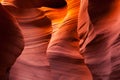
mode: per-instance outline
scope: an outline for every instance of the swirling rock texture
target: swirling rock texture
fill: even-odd
[[[19,24],[22,32],[21,34],[18,26],[13,39],[13,35],[9,38],[15,42],[11,43],[12,46],[12,43],[14,48],[7,46],[3,42],[3,46],[10,48],[11,51],[18,51],[18,53],[17,57],[10,57],[6,55],[7,58],[2,59],[1,61],[7,61],[13,60],[9,65],[5,65],[5,69],[3,69],[3,66],[0,66],[2,71],[1,73],[5,72],[8,73],[8,69],[13,65],[11,69],[9,79],[12,80],[120,80],[120,69],[119,67],[120,63],[119,58],[120,54],[119,47],[120,32],[119,34],[120,26],[119,28],[120,22],[120,9],[119,4],[120,6],[120,0],[65,0],[67,1],[61,0],[51,0],[53,1],[47,0],[3,0],[2,3],[5,8],[15,17]],[[18,56],[19,55],[22,50],[23,46],[18,50],[17,50],[19,46],[23,43],[22,38],[22,34],[24,39],[25,45],[24,49],[22,53],[19,57]],[[8,20],[0,20],[5,22]],[[14,44],[20,45],[16,47]],[[2,45],[0,49],[3,50]],[[12,25],[12,26],[14,30],[14,25]],[[5,30],[0,29],[4,32]],[[0,64],[7,63],[3,62]],[[12,23],[17,23],[13,21]],[[4,40],[5,36],[1,42]],[[18,57],[19,58],[15,61],[15,60]],[[0,77],[1,79],[4,77]],[[14,61],[15,63],[13,66]]]
[[[51,27],[51,23],[50,19],[46,16],[45,17],[44,12],[36,8],[33,7],[35,6],[30,6],[27,4],[23,6],[19,5],[17,6],[18,3],[11,0],[11,2],[10,2],[6,0],[2,3],[11,14],[13,14],[14,18],[15,16],[21,28],[23,35],[25,43],[25,45],[24,49],[22,53],[17,60],[13,66],[10,72],[10,80],[40,80],[38,79],[45,80],[49,80],[50,78],[50,73],[49,64],[47,58],[46,51],[49,40],[50,40],[52,28]],[[30,7],[22,8],[25,6],[29,6]],[[26,0],[27,3],[31,2],[28,0],[28,1]],[[23,0],[22,3],[24,2]],[[32,7],[34,8],[31,8]]]
[[[91,76],[89,71],[87,67],[84,63],[83,58],[80,54],[79,51],[79,42],[77,34],[77,21],[79,9],[80,2],[78,0],[77,2],[74,0],[66,0],[67,4],[67,10],[66,14],[59,24],[60,25],[57,25],[53,26],[53,31],[51,39],[47,49],[48,59],[49,57],[50,64],[53,80],[84,80],[91,80]],[[55,21],[52,22],[55,23]]]
[[[14,63],[16,60],[16,59],[21,53],[24,47],[24,43],[21,31],[20,30],[19,26],[16,21],[13,17],[13,16],[10,15],[0,3],[0,80],[8,80],[9,72],[11,67]]]
[[[80,42],[80,50],[84,56],[85,62],[88,66],[93,76],[93,80],[120,80],[120,63],[119,59],[120,55],[120,49],[119,51],[120,45],[119,46],[120,40],[120,32],[119,34],[120,26],[119,28],[120,22],[120,9],[119,4],[120,6],[120,0],[89,0],[89,3],[88,0],[82,0],[81,3],[79,15],[78,23],[78,32],[80,40],[83,40],[81,41]]]

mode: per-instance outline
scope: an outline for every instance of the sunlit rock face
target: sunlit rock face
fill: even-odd
[[[33,7],[32,9],[30,8],[22,9],[24,8],[20,7],[20,10],[16,10],[14,6],[19,7],[8,2],[4,1],[3,4],[16,18],[20,26],[21,26],[25,42],[25,47],[23,51],[21,56],[19,57],[14,65],[11,70],[10,80],[25,80],[27,79],[32,80],[36,80],[40,79],[45,80],[54,80],[58,79],[60,80],[69,79],[67,80],[74,79],[78,80],[80,79],[91,80],[91,75],[87,67],[84,63],[83,58],[79,53],[79,49],[77,33],[77,19],[79,8],[79,6],[80,2],[70,1],[71,0],[67,1],[67,6],[63,8],[59,8],[58,11],[62,12],[63,9],[65,14],[60,16],[61,19],[60,19],[56,16],[55,20],[51,18],[52,15],[48,15],[48,17],[50,17],[50,19],[45,16],[43,11],[42,11],[39,9]],[[70,5],[71,3],[75,3],[71,6]],[[54,15],[58,15],[60,13],[57,13]],[[48,6],[53,7],[55,6],[52,6],[48,5]],[[51,21],[53,24],[53,26],[52,27]],[[71,28],[70,30],[68,29]],[[52,38],[51,36],[52,33]],[[49,41],[50,39],[50,44]],[[49,42],[49,46],[48,45]],[[46,54],[47,51],[47,55]]]
[[[47,13],[47,8],[43,8],[43,11],[39,9],[36,8],[36,6],[30,6],[29,4],[25,4],[29,6],[29,7],[22,8],[25,6],[16,5],[17,3],[12,0],[10,1],[5,0],[1,3],[8,9],[8,11],[15,16],[22,30],[24,39],[25,41],[25,47],[21,55],[13,66],[10,73],[11,73],[10,78],[12,80],[27,80],[25,79],[34,80],[40,80],[38,79],[45,80],[73,80],[73,79],[77,80],[82,79],[87,80],[91,80],[92,78],[90,72],[87,67],[84,63],[84,59],[83,58],[79,53],[79,47],[78,43],[79,41],[77,35],[77,19],[79,8],[80,2],[75,2],[74,0],[70,1],[71,0],[66,1],[67,2],[67,6],[62,8],[57,9],[51,9],[54,8],[54,7],[58,8],[58,6],[56,7],[56,3],[54,6],[49,5],[45,5],[43,6],[51,7],[50,11],[55,10],[56,14],[53,14],[56,15],[56,16],[53,20],[52,16],[55,17],[52,15],[50,15],[50,12]],[[66,11],[62,14],[63,15],[57,16],[58,15],[60,14],[56,11],[63,12],[62,10]],[[66,5],[65,1],[62,1],[64,2],[61,6]],[[45,13],[48,14],[48,16],[49,17],[45,16]],[[72,5],[70,4],[75,3]],[[53,3],[48,3],[51,4]],[[50,44],[49,42],[50,39]]]
[[[80,2],[79,1],[71,0],[66,0],[67,4],[66,9],[66,13],[61,20],[57,19],[61,22],[57,24],[54,24],[58,21],[53,20],[53,29],[52,36],[50,40],[50,42],[47,49],[48,59],[49,57],[51,71],[53,80],[80,80],[78,79],[85,80],[92,80],[91,75],[87,67],[84,63],[84,60],[82,56],[80,55],[79,50],[79,41],[77,33],[77,21],[78,15],[80,4]]]
[[[120,35],[119,30],[120,32],[120,19],[119,21],[120,15],[120,0],[51,0],[53,1],[47,0],[2,0],[2,4],[8,11],[4,15],[4,10],[1,5],[0,9],[2,13],[0,13],[0,19],[2,26],[0,30],[2,38],[0,38],[1,42],[4,42],[1,47],[1,51],[5,54],[0,56],[0,70],[3,72],[0,72],[0,80],[8,79],[7,75],[10,68],[10,74],[9,79],[12,80],[120,80],[120,63],[119,58],[120,54],[119,47],[120,49],[119,43]],[[18,24],[13,20],[8,21],[9,17],[3,17],[8,15],[8,12],[17,20]],[[8,22],[12,23],[10,29],[5,29],[7,28],[3,26],[10,25],[6,22]],[[12,34],[10,34],[5,30],[11,30]],[[9,55],[8,52],[12,54],[16,54],[16,56]],[[23,52],[22,49],[25,41],[25,46]],[[4,32],[9,34],[3,34],[3,31],[6,31]],[[9,50],[4,50],[4,46],[7,49]],[[20,26],[21,30],[16,26]],[[16,60],[17,56],[19,58]],[[14,61],[16,63],[13,65]],[[6,65],[1,65],[3,63]],[[5,21],[7,24],[4,24]],[[7,41],[11,41],[10,43]],[[23,53],[20,55],[21,52]],[[23,43],[23,37],[24,41]],[[21,33],[22,30],[22,35]]]
[[[120,19],[119,21],[120,15],[120,9],[119,4],[120,6],[120,0],[99,0],[101,1],[95,0],[89,0],[89,4],[86,0],[85,1],[81,1],[82,6],[80,8],[78,24],[78,32],[80,40],[80,50],[84,56],[85,60],[85,63],[89,65],[88,66],[91,72],[92,72],[93,78],[95,80],[119,80],[120,78],[120,72],[119,74],[120,69],[119,67],[120,63],[119,59],[120,53],[120,49],[119,51],[120,45],[119,46],[120,39],[120,35],[119,31],[120,29],[119,24],[120,26]]]
[[[16,59],[21,53],[24,47],[24,43],[21,31],[20,32],[19,26],[16,21],[13,17],[13,16],[10,15],[0,3],[0,80],[8,80],[9,72],[9,71],[11,67],[14,63],[16,60]]]
[[[23,35],[25,42],[25,47],[23,51],[21,56],[19,57],[14,65],[11,70],[10,75],[10,80],[27,80],[25,79],[34,80],[38,80],[40,79],[45,80],[49,80],[51,79],[49,66],[50,66],[47,59],[46,52],[47,47],[49,40],[51,36],[51,31],[52,31],[51,27],[51,23],[50,19],[46,18],[48,17],[44,15],[44,12],[36,8],[35,9],[33,5],[31,10],[31,8],[24,9],[23,6],[19,8],[19,6],[17,6],[12,1],[10,2],[6,0],[3,3],[3,4],[10,12],[17,20],[22,30]],[[26,6],[28,5],[23,5]],[[17,7],[16,9],[15,6]]]

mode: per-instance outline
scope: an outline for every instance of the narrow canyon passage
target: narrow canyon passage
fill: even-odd
[[[62,0],[51,0],[53,1],[47,0],[2,0],[0,7],[0,43],[0,80],[120,80],[120,23],[120,0]]]

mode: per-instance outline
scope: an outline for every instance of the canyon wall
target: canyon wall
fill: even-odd
[[[120,31],[119,33],[120,27],[119,28],[120,22],[120,9],[119,4],[120,6],[120,0],[58,0],[51,0],[53,1],[45,0],[16,0],[3,0],[0,6],[0,22],[1,26],[0,31],[0,40],[1,44],[0,49],[0,80],[119,80],[120,78],[120,59],[119,61],[120,55]]]

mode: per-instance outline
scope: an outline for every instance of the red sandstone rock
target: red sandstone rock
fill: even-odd
[[[11,67],[14,63],[16,60],[16,59],[21,53],[24,47],[24,44],[22,35],[20,30],[16,21],[4,8],[0,3],[0,26],[1,24],[0,29],[0,80],[8,80],[9,72],[9,71]]]
[[[120,19],[119,21],[120,15],[120,0],[82,0],[78,1],[74,0],[66,0],[66,2],[63,0],[36,0],[32,1],[28,0],[3,0],[3,4],[7,9],[17,20],[21,28],[23,35],[25,43],[25,48],[19,58],[15,61],[21,51],[23,46],[21,46],[21,50],[17,50],[19,52],[17,57],[10,58],[12,60],[9,65],[5,65],[5,69],[1,65],[1,70],[8,70],[12,66],[10,73],[10,80],[120,80],[120,69],[119,67],[120,63],[119,59],[120,53],[119,49],[120,35]],[[13,42],[13,44],[23,44],[22,37],[20,30],[15,28],[16,35],[14,37],[7,37],[8,40],[14,40],[19,42]],[[6,46],[5,43],[10,44],[6,41],[7,42],[3,43],[0,49],[3,50],[4,47],[12,48],[9,50],[13,50],[12,47]],[[0,62],[8,60],[8,58],[1,58]],[[2,27],[1,31],[5,31],[9,30],[9,29],[3,29]],[[14,32],[14,26],[10,30]],[[6,22],[8,20],[1,20],[0,21]],[[14,45],[13,45],[16,49],[19,47]],[[4,18],[1,13],[0,12],[0,16]],[[14,20],[10,22],[14,24]],[[6,38],[4,37],[1,42]],[[10,56],[2,55],[8,57]],[[14,61],[16,63],[13,65]],[[11,42],[10,46],[12,46]],[[14,35],[9,35],[12,36]]]
[[[80,45],[80,50],[84,56],[85,58],[85,63],[89,65],[88,66],[91,72],[92,72],[93,78],[95,80],[119,80],[120,78],[120,69],[118,68],[120,64],[119,58],[120,54],[119,47],[120,49],[120,44],[119,46],[120,40],[120,31],[119,33],[120,27],[119,28],[120,22],[120,9],[119,4],[120,6],[120,0],[89,0],[89,7],[88,6],[88,0],[85,0],[81,2],[81,5],[78,23],[78,31],[80,39],[81,40],[83,39],[82,45]],[[88,13],[88,9],[89,9],[89,13]],[[89,17],[88,15],[89,14]],[[82,18],[84,19],[81,19]]]

